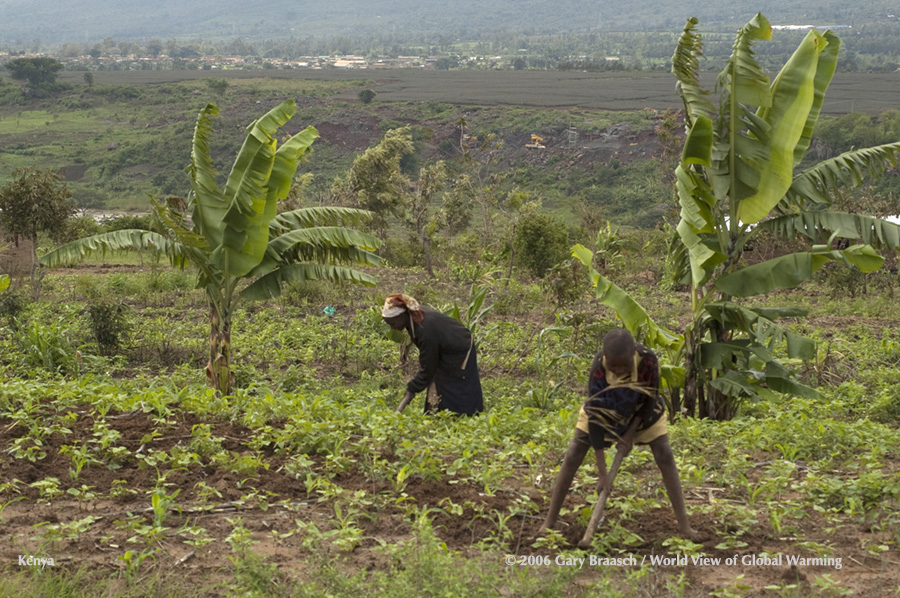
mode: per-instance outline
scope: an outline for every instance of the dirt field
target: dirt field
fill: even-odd
[[[246,477],[211,466],[192,466],[166,475],[165,487],[183,489],[178,499],[182,511],[170,513],[164,524],[173,530],[192,523],[203,526],[216,541],[195,550],[181,543],[189,534],[169,535],[157,543],[167,567],[180,566],[192,577],[215,578],[232,551],[225,539],[232,531],[234,517],[239,517],[257,543],[253,550],[292,575],[302,578],[309,562],[299,535],[277,538],[296,528],[295,521],[311,522],[323,529],[335,520],[334,504],[305,489],[303,481],[282,470],[285,458],[272,454],[268,469]],[[0,479],[27,484],[53,476],[61,481],[61,490],[87,486],[104,496],[123,479],[125,487],[138,492],[112,500],[75,501],[64,498],[40,502],[38,489],[23,488],[24,500],[5,506],[0,534],[0,562],[15,563],[21,552],[38,553],[42,544],[35,535],[43,525],[64,523],[89,517],[96,519],[90,529],[73,540],[62,537],[44,548],[63,566],[88,565],[111,571],[125,567],[119,558],[133,533],[120,523],[131,515],[153,518],[145,496],[159,483],[156,470],[139,468],[132,458],[116,471],[102,466],[84,468],[77,480],[70,480],[70,459],[58,453],[62,444],[77,445],[92,440],[93,418],[78,415],[68,435],[54,434],[44,446],[48,456],[37,464],[21,459],[0,461]],[[881,596],[900,585],[900,563],[895,552],[876,558],[859,550],[862,538],[881,541],[877,532],[849,521],[835,534],[827,536],[815,512],[803,519],[798,534],[807,541],[827,543],[841,564],[791,566],[786,562],[753,564],[754,556],[781,553],[806,558],[818,558],[812,551],[797,550],[795,536],[774,538],[759,527],[739,538],[746,546],[722,550],[714,530],[721,524],[695,511],[691,523],[704,539],[701,551],[710,559],[722,559],[718,565],[695,563],[689,558],[659,566],[660,572],[687,573],[693,597],[721,588],[743,576],[742,583],[757,590],[752,595],[766,596],[765,586],[798,583],[803,595],[815,595],[809,580],[824,573],[859,596]],[[453,550],[465,552],[497,531],[491,519],[475,517],[473,506],[483,506],[483,512],[503,512],[511,506],[514,494],[500,491],[492,495],[447,476],[438,481],[411,480],[403,491],[419,505],[437,507],[445,499],[466,507],[461,515],[438,514],[433,521],[436,534]],[[119,444],[137,453],[143,444],[167,452],[189,440],[195,424],[209,423],[212,435],[224,438],[223,448],[243,455],[253,432],[244,427],[186,416],[161,427],[143,413],[107,414],[106,422],[122,435]],[[410,539],[411,525],[400,507],[371,512],[358,520],[364,534],[349,559],[359,570],[384,567],[383,558],[371,550],[383,542],[394,543]],[[608,515],[642,540],[621,558],[632,555],[638,563],[662,557],[675,558],[663,542],[677,534],[670,510],[654,509],[633,520],[613,506]],[[552,562],[561,552],[531,547],[539,521],[515,515],[507,524],[515,536],[513,553],[522,556],[547,556]],[[396,493],[392,487],[356,472],[334,476],[333,483],[349,491],[363,490],[374,497]],[[557,526],[571,546],[577,544],[584,530],[571,512]],[[720,488],[710,487],[687,495],[689,510],[721,499]],[[26,431],[9,419],[0,419],[3,449]],[[265,510],[241,499],[249,485],[266,494],[271,504]],[[634,474],[654,485],[659,485],[657,469],[650,463]],[[582,565],[584,580],[603,575],[603,567]],[[583,498],[570,495],[565,506],[575,511],[586,506]],[[528,490],[536,504],[545,504],[541,491]],[[748,472],[748,476],[761,476],[759,469]],[[725,564],[728,558],[736,558],[736,565]],[[219,494],[212,501],[209,488]]]
[[[379,102],[434,101],[466,105],[505,105],[590,108],[603,110],[682,109],[683,105],[675,92],[675,79],[669,72],[623,73],[592,73],[549,71],[428,71],[408,69],[376,70],[295,70],[265,71],[265,77],[319,81],[371,81]],[[838,72],[834,77],[822,109],[823,114],[845,114],[851,112],[879,113],[897,107],[896,91],[900,83],[900,73],[860,73]],[[136,71],[132,72],[96,72],[96,84],[139,84],[194,80],[210,77],[209,73],[201,71]],[[260,71],[222,71],[215,74],[220,77],[250,79],[260,77]],[[81,73],[62,73],[61,80],[81,81]],[[715,73],[704,73],[703,81],[710,89],[714,84]],[[355,100],[358,87],[344,93],[343,99]]]

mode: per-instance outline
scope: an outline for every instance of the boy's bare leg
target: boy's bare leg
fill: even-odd
[[[555,525],[561,507],[577,471],[584,459],[590,446],[586,439],[580,442],[578,431],[577,431],[567,450],[555,482],[547,515],[537,534],[543,534]]]
[[[671,447],[669,443],[667,433],[650,442],[650,447],[654,456],[655,461],[661,472],[666,490],[674,511],[680,533],[690,538],[696,537],[697,533],[691,528],[687,518],[680,477]]]

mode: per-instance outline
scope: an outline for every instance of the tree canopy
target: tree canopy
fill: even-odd
[[[58,73],[64,69],[64,65],[59,61],[55,59],[47,57],[37,57],[35,58],[20,58],[9,61],[4,66],[10,73],[13,79],[26,81],[33,87],[43,87],[50,86],[56,83]]]

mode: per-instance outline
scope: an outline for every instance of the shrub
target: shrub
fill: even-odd
[[[102,224],[105,232],[110,232],[130,229],[151,230],[150,219],[149,215],[142,216],[132,215],[122,215],[113,218],[105,219]]]
[[[568,235],[565,225],[553,216],[542,213],[533,212],[523,215],[517,227],[513,243],[517,264],[526,269],[536,277],[542,277],[546,271],[566,258],[568,254],[569,242]]]
[[[548,270],[547,274],[542,282],[542,286],[559,309],[572,304],[582,296],[586,288],[584,268],[582,264],[573,258],[558,263]]]
[[[124,336],[128,333],[129,327],[125,317],[126,305],[120,302],[110,302],[102,301],[87,307],[90,319],[90,326],[94,339],[103,355],[114,355],[120,347]]]
[[[65,227],[65,231],[61,240],[68,242],[94,235],[101,232],[101,228],[94,219],[88,216],[82,216],[80,217],[72,218],[67,221]]]
[[[892,387],[883,389],[875,399],[870,408],[869,415],[871,419],[883,423],[893,423],[900,420],[900,388],[893,386]]]
[[[10,292],[5,292],[0,295],[0,317],[7,317],[11,328],[17,328],[17,322],[26,305],[26,300],[21,294]]]
[[[357,95],[358,99],[364,104],[368,104],[372,102],[375,98],[377,94],[373,90],[369,89],[361,89]]]

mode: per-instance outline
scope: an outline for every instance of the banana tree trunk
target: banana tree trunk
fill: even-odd
[[[698,382],[699,370],[697,363],[696,347],[693,336],[693,329],[688,329],[685,334],[685,343],[686,347],[685,364],[684,408],[686,417],[694,417],[697,415]]]
[[[708,378],[705,382],[705,409],[701,407],[701,417],[724,421],[730,420],[737,412],[737,399],[726,395],[710,385]],[[712,322],[710,328],[710,337],[721,343],[729,342],[733,335],[730,331],[725,329],[717,322]],[[724,369],[718,375],[725,375],[730,369],[728,364],[724,364]],[[737,367],[733,362],[732,367]]]
[[[210,301],[210,323],[209,360],[206,371],[210,385],[223,396],[232,394],[234,387],[235,377],[231,369],[232,352],[230,339],[231,329],[231,315],[230,310],[221,315],[214,302]]]

